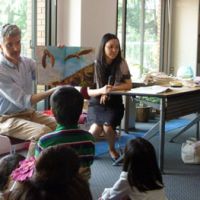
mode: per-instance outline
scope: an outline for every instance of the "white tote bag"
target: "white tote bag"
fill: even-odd
[[[194,138],[190,138],[189,140],[186,140],[186,142],[182,144],[181,151],[181,157],[183,162],[187,164],[200,164],[200,141],[198,141]]]

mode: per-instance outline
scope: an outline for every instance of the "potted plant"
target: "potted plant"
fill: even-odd
[[[147,121],[151,118],[153,118],[155,117],[155,113],[152,112],[153,109],[151,108],[156,108],[154,109],[159,110],[159,108],[160,104],[159,106],[160,101],[159,98],[153,97],[139,97],[137,98],[136,109],[136,121],[141,122],[149,122]]]
[[[143,102],[144,101],[139,100],[136,104],[136,121],[139,122],[148,122],[150,114],[151,109],[152,108]]]

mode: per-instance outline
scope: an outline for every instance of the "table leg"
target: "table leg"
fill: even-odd
[[[161,98],[160,101],[160,125],[159,130],[160,142],[159,157],[159,166],[162,173],[164,170],[164,153],[165,137],[165,98]]]
[[[196,128],[197,129],[196,132],[196,137],[198,141],[199,139],[199,121],[197,121]],[[198,113],[197,115],[199,116],[200,114]]]
[[[200,114],[198,113],[197,112],[197,116],[188,124],[179,132],[173,137],[170,139],[170,142],[174,142],[175,139],[180,135],[190,128],[194,125],[196,124],[197,126],[196,135],[198,140],[199,136],[199,128]]]
[[[142,137],[144,138],[148,140],[149,140],[153,137],[159,132],[160,122],[161,121],[158,122],[154,125],[153,126],[149,131],[148,130],[146,134],[145,132],[145,135]]]

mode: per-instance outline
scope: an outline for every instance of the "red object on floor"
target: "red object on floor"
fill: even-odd
[[[82,113],[79,118],[78,124],[84,124],[86,121],[87,117],[87,113]],[[49,116],[53,116],[52,110],[47,110],[43,111],[43,113]]]

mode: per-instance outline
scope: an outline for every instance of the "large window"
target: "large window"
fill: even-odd
[[[33,52],[35,44],[36,45],[45,45],[45,0],[36,1],[32,0],[0,0],[0,16],[1,14],[0,22],[0,26],[7,23],[15,24],[19,26],[22,31],[22,41],[21,39],[22,45],[22,55],[29,57],[30,57],[35,54]]]
[[[0,26],[1,26],[7,23],[14,24],[18,25],[20,28],[22,32],[21,44],[22,44],[21,54],[24,56],[30,57],[34,57],[34,50],[36,45],[45,45],[46,43],[46,26],[45,28],[46,20],[46,0],[34,1],[36,0],[0,0],[0,16],[1,14],[0,22]],[[42,85],[37,85],[37,87],[35,87],[35,92],[39,92],[44,90],[46,88]],[[41,102],[36,106],[40,109],[43,109],[43,102]]]
[[[151,71],[159,71],[160,33],[161,9],[161,0],[118,0],[118,22],[117,33],[119,38],[121,42],[125,57],[129,65],[129,67],[134,79],[140,78],[142,75]]]
[[[0,26],[2,26],[4,24],[9,23],[18,25],[21,28],[22,32],[22,54],[26,56],[31,55],[30,45],[31,35],[32,37],[31,19],[32,13],[31,6],[32,8],[31,2],[32,4],[31,0],[0,0],[0,6],[1,4],[0,11],[1,16],[0,21]]]

